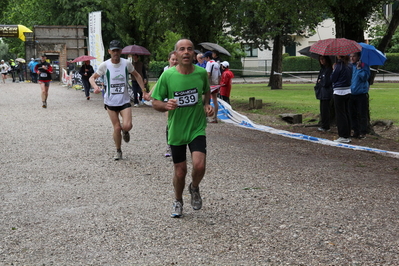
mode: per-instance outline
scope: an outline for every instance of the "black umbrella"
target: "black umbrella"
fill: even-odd
[[[205,49],[213,51],[213,50],[218,52],[222,54],[224,54],[228,56],[232,56],[231,55],[226,49],[219,45],[215,43],[205,42],[197,44],[201,46]]]
[[[306,47],[298,51],[301,55],[307,56],[317,60],[319,60],[320,55],[312,52],[310,52],[310,47],[312,46],[307,46],[309,47]],[[331,60],[331,62],[335,62],[335,56],[329,56]]]

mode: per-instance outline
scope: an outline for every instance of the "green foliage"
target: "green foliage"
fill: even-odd
[[[180,39],[181,39],[181,35],[168,30],[164,33],[163,40],[164,41],[160,42],[158,47],[153,54],[153,58],[158,61],[162,61],[168,58],[169,53],[174,50],[174,46],[176,42]]]
[[[149,66],[149,73],[148,73],[150,77],[153,77],[158,78],[162,72],[164,68],[164,67],[169,65],[169,62],[167,61],[150,61]]]
[[[8,53],[8,45],[1,40],[3,39],[0,39],[0,61],[1,59],[6,60],[10,59],[9,58],[5,58],[5,57]]]
[[[283,71],[317,71],[321,68],[319,62],[315,59],[305,56],[288,56],[283,59]]]
[[[235,77],[239,77],[242,76],[243,70],[243,68],[242,61],[238,59],[234,59],[236,60],[230,60],[229,63],[229,67],[230,69],[233,73]]]
[[[221,35],[216,38],[216,43],[225,48],[231,55],[231,57],[226,56],[224,55],[220,55],[220,56],[223,60],[229,61],[229,62],[240,58],[245,56],[245,52],[242,48],[240,43],[236,43],[234,42],[234,38],[228,35]]]
[[[399,53],[386,53],[387,59],[383,67],[383,69],[388,71],[395,72],[399,72]]]

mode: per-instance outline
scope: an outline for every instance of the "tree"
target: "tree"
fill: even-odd
[[[393,2],[394,1],[382,0],[359,0],[355,1],[339,0],[325,0],[325,4],[330,7],[329,8],[333,16],[336,26],[336,38],[345,38],[357,41],[358,42],[364,42],[364,33],[367,29],[369,25],[368,24],[370,17],[374,13],[379,9],[385,4]]]
[[[307,36],[307,28],[313,29],[323,20],[322,15],[325,7],[319,2],[304,0],[300,1],[292,0],[281,1],[277,0],[266,0],[264,1],[237,1],[235,9],[237,12],[232,14],[231,21],[231,28],[230,35],[237,36],[237,41],[248,43],[252,43],[255,47],[262,49],[269,49],[273,48],[272,61],[272,66],[270,75],[269,86],[273,89],[282,89],[282,76],[277,73],[282,73],[282,49],[284,45],[287,46],[295,44],[295,36]],[[271,41],[273,42],[273,47],[269,46]]]

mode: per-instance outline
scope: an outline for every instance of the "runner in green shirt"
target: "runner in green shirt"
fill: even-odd
[[[177,42],[175,46],[175,53],[179,64],[174,68],[169,69],[162,74],[152,94],[153,99],[153,107],[157,110],[163,112],[168,111],[168,125],[169,129],[168,144],[171,145],[172,156],[174,164],[174,174],[173,183],[175,191],[175,199],[172,210],[172,217],[182,217],[183,203],[182,196],[185,185],[185,179],[187,172],[186,149],[188,144],[191,153],[193,166],[192,175],[192,182],[189,186],[189,191],[191,195],[191,204],[194,210],[199,210],[202,206],[202,201],[199,191],[199,185],[205,173],[206,151],[206,139],[205,135],[206,121],[206,116],[213,116],[213,107],[209,104],[210,100],[210,89],[206,70],[193,64],[193,61],[195,56],[193,43],[187,39],[182,39]]]

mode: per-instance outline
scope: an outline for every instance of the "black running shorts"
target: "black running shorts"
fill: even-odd
[[[182,145],[178,146],[170,145],[172,154],[172,157],[174,164],[186,161],[186,149],[187,145]],[[201,152],[205,154],[206,154],[206,136],[197,136],[192,142],[188,144],[189,149],[191,153],[195,151]]]

